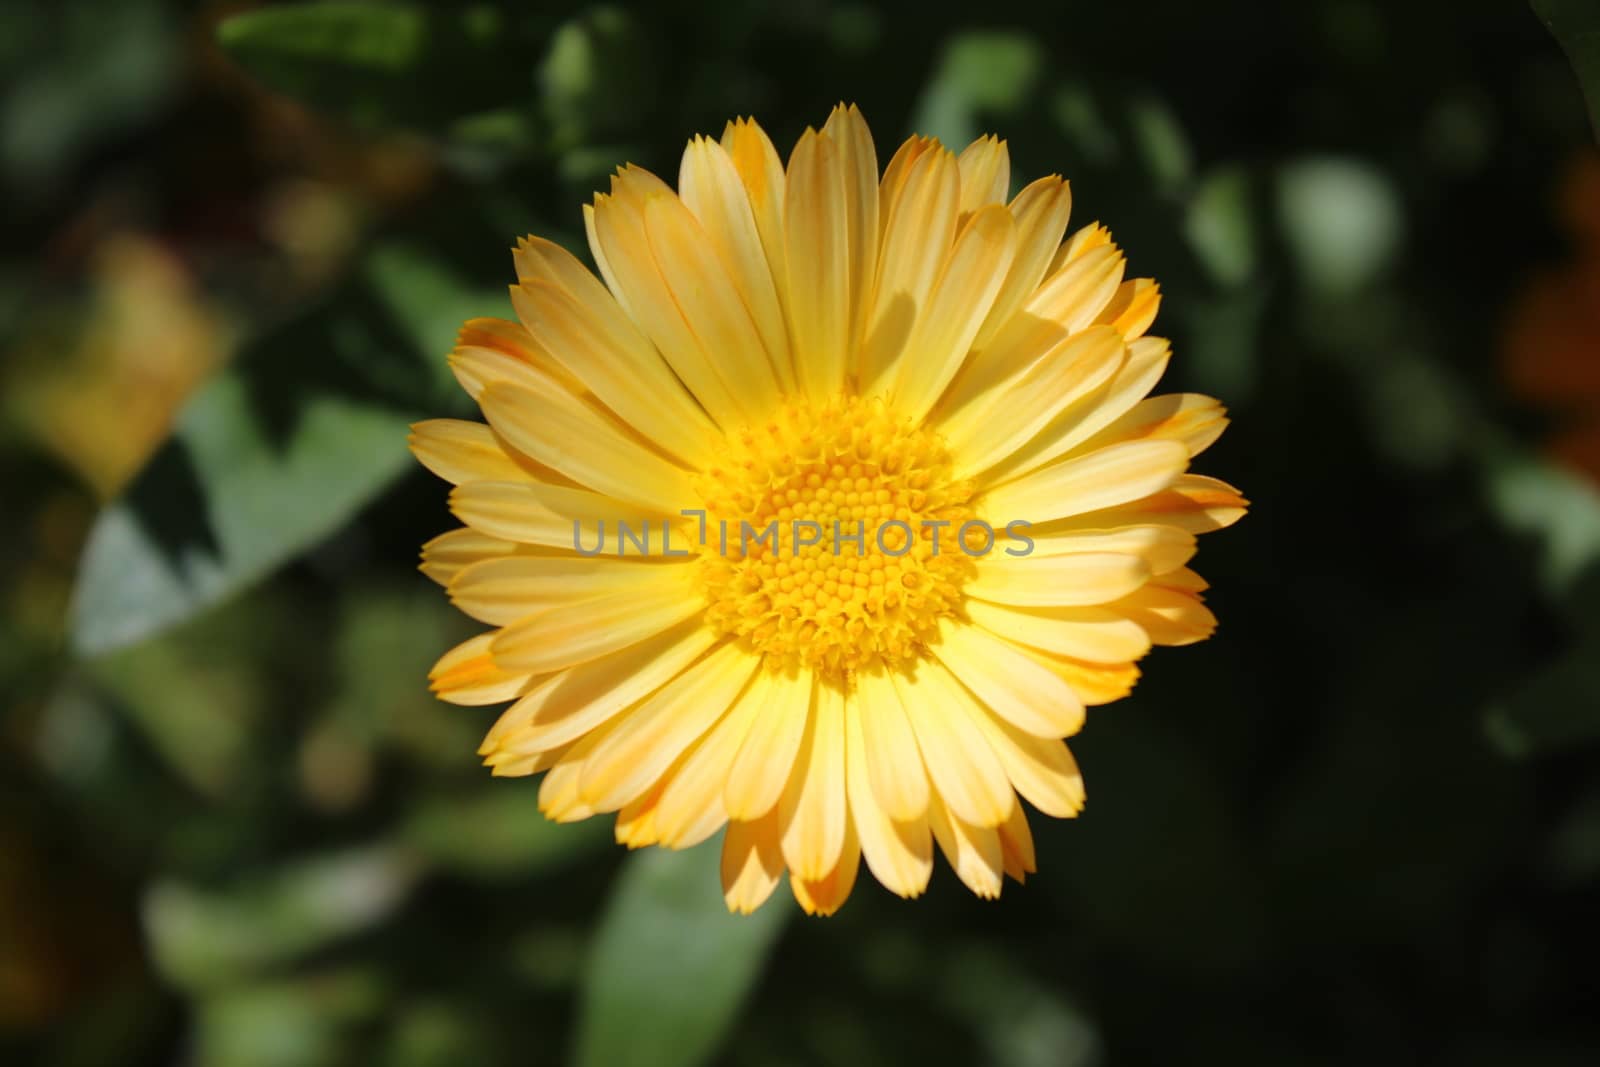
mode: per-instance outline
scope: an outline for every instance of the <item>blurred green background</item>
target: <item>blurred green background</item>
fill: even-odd
[[[580,1064],[584,1067],[948,1063],[1041,1067],[1202,1064],[1588,1067],[1600,1061],[1600,495],[1600,173],[1581,86],[1600,81],[1600,6],[1586,0],[1248,3],[754,4],[210,4],[125,0],[7,4],[0,16],[0,507],[0,1062],[50,1067]],[[804,921],[783,890],[754,920],[724,915],[714,849],[625,855],[604,823],[545,825],[529,780],[490,780],[473,753],[492,713],[434,702],[424,672],[469,627],[413,568],[419,543],[450,526],[444,490],[404,452],[409,420],[467,411],[442,362],[463,317],[508,313],[509,246],[526,231],[581,245],[580,204],[626,159],[673,177],[685,139],[754,113],[784,150],[839,99],[861,103],[886,156],[913,129],[958,145],[988,129],[1009,138],[1017,183],[1058,170],[1074,183],[1075,226],[1100,219],[1167,294],[1158,328],[1177,350],[1167,385],[1222,397],[1236,422],[1202,467],[1245,488],[1254,512],[1200,554],[1222,628],[1209,644],[1154,654],[1132,699],[1096,712],[1075,744],[1091,803],[1076,823],[1035,822],[1041,872],[994,904],[975,900],[942,868],[924,901],[901,903],[865,877],[838,918]]]

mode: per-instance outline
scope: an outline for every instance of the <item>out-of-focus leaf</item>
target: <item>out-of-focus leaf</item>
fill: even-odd
[[[1043,54],[1037,40],[1016,32],[972,32],[952,37],[916,111],[915,128],[924,134],[938,137],[958,150],[979,134],[979,115],[1010,113],[1021,107],[1035,87],[1043,65]]]
[[[575,825],[549,822],[537,808],[536,791],[523,782],[499,780],[487,784],[476,792],[457,798],[430,798],[422,802],[403,827],[403,836],[416,850],[439,865],[481,877],[529,876],[574,860],[610,842],[610,830],[602,820],[589,820]]]
[[[437,1067],[441,1064],[452,1063],[477,1065],[501,1062],[495,1054],[495,1032],[485,1028],[473,1012],[461,1005],[441,1000],[430,1000],[419,1003],[407,1003],[398,1015],[387,1042],[386,1053],[379,1061],[391,1067]]]
[[[1278,177],[1278,213],[1284,237],[1305,279],[1316,291],[1343,296],[1374,280],[1389,263],[1401,242],[1402,210],[1390,178],[1366,162],[1333,157],[1301,159],[1285,166]]]
[[[1588,635],[1577,647],[1540,673],[1488,715],[1487,728],[1491,738],[1505,754],[1517,757],[1537,755],[1600,739],[1600,633]]]
[[[484,3],[437,9],[414,4],[331,1],[270,6],[234,15],[220,24],[217,39],[227,53],[267,86],[366,127],[402,125],[430,128],[526,93],[526,81],[506,47],[507,36],[500,11]]]
[[[1257,263],[1259,234],[1250,174],[1243,167],[1229,167],[1212,173],[1203,179],[1188,204],[1184,224],[1185,235],[1201,264],[1218,284],[1229,287],[1241,285],[1254,273]]]
[[[262,702],[253,678],[241,668],[242,648],[221,652],[213,636],[204,648],[172,640],[151,643],[102,658],[94,664],[94,679],[112,690],[123,713],[188,786],[219,801],[241,781],[241,763],[253,755],[253,725]],[[271,621],[266,612],[257,614],[257,626]]]
[[[1176,312],[1187,329],[1190,338],[1185,354],[1197,386],[1213,394],[1228,397],[1230,404],[1244,404],[1254,398],[1261,386],[1261,357],[1263,320],[1268,308],[1268,297],[1264,287],[1243,286],[1212,298],[1177,305]]]
[[[584,981],[575,1062],[583,1067],[691,1067],[711,1057],[755,982],[780,930],[792,910],[783,899],[772,900],[752,916],[731,916],[724,906],[715,854],[720,837],[711,844],[683,852],[653,849],[633,855],[623,873],[599,927]]]
[[[1600,6],[1589,0],[1531,0],[1532,7],[1565,51],[1577,74],[1597,136],[1600,136]]]
[[[1550,871],[1553,881],[1566,886],[1575,887],[1600,879],[1600,788],[1592,788],[1577,803],[1552,834],[1544,859],[1544,866]]]
[[[0,171],[30,192],[49,192],[52,180],[91,139],[145,119],[165,98],[179,66],[179,52],[165,5],[147,0],[113,4],[10,5],[0,21],[6,86],[0,97]]]
[[[1069,81],[1056,89],[1051,98],[1051,113],[1074,152],[1085,163],[1100,167],[1109,166],[1116,162],[1121,152],[1117,136],[1089,84],[1082,81]]]
[[[559,143],[567,146],[628,129],[640,121],[656,103],[656,95],[651,89],[656,61],[649,42],[631,15],[617,7],[599,5],[580,14],[556,29],[539,73],[545,109]]]
[[[419,684],[423,666],[464,637],[460,615],[434,588],[406,573],[393,585],[368,586],[342,600],[334,642],[339,684],[327,712],[347,735],[367,745],[382,743],[418,762],[459,770],[466,768],[490,719],[469,711],[457,715]],[[417,665],[411,670],[394,670],[397,662]]]
[[[382,979],[374,972],[346,971],[221,991],[202,1002],[196,1024],[194,1062],[214,1067],[316,1067],[351,1062],[351,1049],[346,1046],[350,1030],[376,1015],[386,1003]]]
[[[299,412],[292,439],[275,448],[252,408],[249,386],[240,372],[229,371],[202,390],[187,406],[172,442],[162,448],[124,497],[99,517],[87,543],[74,605],[74,641],[80,652],[95,654],[143,639],[211,604],[261,576],[306,545],[324,537],[402,469],[405,417],[363,401],[330,395],[309,398]]]
[[[238,893],[210,891],[175,883],[158,883],[148,892],[144,904],[145,929],[159,969],[170,982],[197,990],[247,977],[382,921],[402,902],[415,880],[419,868],[410,854],[385,845],[302,862],[259,880],[249,880]]]
[[[1184,131],[1171,107],[1164,101],[1150,95],[1131,100],[1126,111],[1133,145],[1150,176],[1153,188],[1160,193],[1173,194],[1181,191],[1191,178],[1193,167],[1193,154]]]
[[[992,945],[979,942],[950,949],[940,979],[939,994],[951,1016],[966,1018],[978,1035],[985,1052],[984,1062],[999,1067],[1094,1067],[1104,1061],[1103,1042],[1094,1025],[1080,1007],[1041,980],[1009,954]]]
[[[1541,554],[1539,570],[1549,593],[1559,596],[1565,593],[1589,565],[1600,558],[1600,496],[1588,482],[1556,466],[1525,456],[1510,454],[1491,454],[1488,458],[1488,489],[1492,506],[1510,529],[1539,539]]]
[[[192,399],[178,419],[177,430],[121,498],[100,515],[86,545],[72,612],[74,646],[84,654],[100,653],[149,636],[244,587],[328,534],[406,468],[405,427],[424,413],[436,413],[456,402],[442,357],[461,318],[502,305],[411,247],[391,244],[373,252],[365,276],[321,309],[264,338]]]

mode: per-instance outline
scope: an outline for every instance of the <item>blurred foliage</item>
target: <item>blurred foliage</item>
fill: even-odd
[[[1582,0],[1532,0],[1534,8],[1567,52],[1582,84],[1596,131],[1600,135],[1600,9]]]
[[[791,1064],[979,1063],[1015,1067],[1198,1063],[1564,1067],[1597,1061],[1590,915],[1600,879],[1600,375],[1600,172],[1583,111],[1597,100],[1594,6],[1581,0],[1148,4],[591,3],[94,3],[10,4],[0,18],[1,339],[0,715],[0,1063],[78,1065]],[[1040,872],[995,905],[973,900],[942,870],[924,901],[898,902],[865,879],[836,919],[804,922],[780,899],[749,920],[723,914],[711,849],[625,856],[601,823],[545,824],[528,781],[489,779],[472,755],[490,714],[436,704],[422,682],[432,659],[471,629],[413,569],[417,544],[450,525],[443,486],[415,470],[403,447],[409,420],[466,411],[442,361],[462,318],[507,313],[508,246],[527,231],[582,249],[579,205],[626,159],[673,177],[687,136],[754,113],[784,149],[839,98],[861,103],[886,155],[913,128],[957,143],[992,128],[1010,140],[1016,183],[1054,171],[1072,179],[1077,224],[1100,219],[1167,296],[1159,324],[1177,349],[1168,387],[1218,394],[1236,419],[1205,468],[1246,488],[1255,511],[1200,555],[1223,626],[1211,643],[1151,658],[1133,699],[1097,713],[1075,745],[1092,801],[1074,824],[1036,824]]]

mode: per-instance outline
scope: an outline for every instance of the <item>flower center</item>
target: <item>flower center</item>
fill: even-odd
[[[890,412],[880,400],[843,397],[819,405],[789,404],[764,423],[727,436],[727,462],[702,475],[698,486],[707,512],[699,571],[709,603],[708,622],[719,631],[747,639],[773,668],[800,666],[840,676],[881,659],[892,666],[914,656],[933,638],[940,618],[954,613],[962,587],[974,571],[971,558],[958,542],[963,524],[973,520],[971,483],[952,479],[950,457],[939,437]],[[967,539],[982,542],[982,531],[972,530]]]

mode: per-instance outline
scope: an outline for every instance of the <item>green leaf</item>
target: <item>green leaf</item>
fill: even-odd
[[[936,136],[958,151],[979,134],[979,119],[982,114],[1011,114],[1021,108],[1036,86],[1043,67],[1043,53],[1037,41],[1019,32],[967,32],[951,38],[918,106],[913,126],[921,133]]]
[[[599,6],[583,12],[555,29],[538,75],[545,110],[557,137],[564,146],[575,146],[591,138],[626,131],[643,119],[659,102],[653,83],[657,64],[648,39],[631,14],[612,6]]]
[[[535,791],[522,781],[497,779],[464,796],[426,798],[402,825],[402,838],[431,861],[449,869],[486,879],[529,876],[562,867],[611,842],[609,830],[600,819],[574,824],[551,823],[538,809]]]
[[[749,917],[728,914],[718,882],[717,839],[713,844],[681,852],[653,849],[634,855],[624,871],[598,931],[584,980],[575,1062],[583,1067],[692,1067],[708,1060],[731,1025],[792,909],[775,899]]]
[[[480,4],[439,11],[415,4],[340,2],[329,1],[268,7],[235,15],[218,26],[219,45],[237,62],[267,86],[365,127],[404,125],[431,128],[528,93],[499,10]]]
[[[326,1067],[353,1062],[354,1038],[362,1026],[370,1030],[374,1021],[397,997],[377,970],[346,969],[237,987],[227,986],[199,1000],[194,1021],[194,1062],[223,1067]]]
[[[1504,524],[1513,531],[1535,539],[1539,576],[1548,594],[1558,598],[1567,596],[1583,573],[1600,559],[1600,496],[1588,481],[1554,464],[1498,444],[1486,447],[1485,460],[1488,499]]]
[[[132,0],[112,5],[61,5],[57,7],[12,7],[5,12],[1,62],[6,72],[6,89],[0,96],[0,171],[31,195],[61,195],[61,176],[79,154],[90,148],[97,137],[116,135],[139,122],[148,121],[179,80],[182,56],[172,24],[174,13],[155,0]]]
[[[1345,297],[1377,279],[1398,253],[1402,238],[1403,208],[1391,177],[1363,160],[1335,157],[1308,157],[1286,162],[1277,175],[1277,204],[1281,234],[1303,277],[1315,291]]]
[[[123,496],[100,515],[88,537],[72,608],[73,645],[81,654],[97,654],[146,638],[239,590],[331,533],[411,464],[405,443],[407,425],[420,416],[439,413],[458,403],[442,358],[459,323],[472,311],[490,312],[504,301],[471,288],[420,250],[394,243],[375,250],[364,275],[330,303],[262,339],[190,400],[172,436]]]
[[[157,966],[167,980],[188,989],[202,989],[252,976],[382,922],[402,904],[420,872],[414,857],[392,846],[375,846],[298,862],[263,877],[259,874],[246,878],[232,891],[209,890],[174,882],[158,882],[146,895],[143,908],[146,931]]]
[[[1517,759],[1543,755],[1600,740],[1600,632],[1585,635],[1573,650],[1538,673],[1520,689],[1489,712],[1485,726],[1493,743],[1504,753]]]
[[[1590,0],[1531,0],[1533,9],[1565,51],[1577,75],[1597,137],[1600,137],[1600,6]]]

